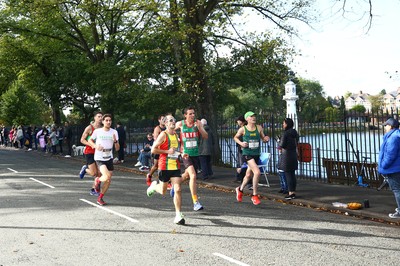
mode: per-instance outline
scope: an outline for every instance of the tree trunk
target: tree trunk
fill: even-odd
[[[173,77],[173,89],[174,89],[173,93],[177,93],[180,83],[179,76],[182,65],[183,52],[182,49],[183,45],[181,40],[177,38],[177,34],[173,36],[172,35],[171,41],[172,51],[174,56]],[[178,13],[179,15],[178,5],[176,1],[177,0],[170,0],[170,14],[172,32],[176,33],[180,32],[179,19]]]
[[[60,106],[57,104],[53,105],[52,106],[52,115],[55,125],[61,125],[61,115]]]
[[[191,96],[191,102],[196,103],[197,107],[197,111],[199,118],[206,118],[213,134],[214,144],[215,142],[213,155],[217,155],[216,161],[220,161],[220,148],[218,144],[217,123],[217,114],[215,113],[213,101],[213,90],[208,85],[207,72],[205,66],[204,53],[204,49],[203,45],[204,41],[202,24],[203,25],[204,21],[199,21],[199,18],[205,17],[197,15],[196,12],[188,12],[187,18],[191,26],[191,30],[188,34],[188,38],[190,57],[189,62],[190,60],[191,77],[189,77],[187,83],[188,91]],[[188,11],[195,7],[190,8],[186,7]]]

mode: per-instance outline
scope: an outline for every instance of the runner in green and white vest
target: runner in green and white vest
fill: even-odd
[[[183,162],[185,167],[185,171],[182,176],[184,180],[190,178],[189,186],[191,191],[194,206],[194,210],[197,211],[203,209],[203,207],[200,203],[198,199],[197,192],[197,170],[200,168],[198,148],[199,142],[199,137],[201,133],[202,138],[207,139],[208,135],[204,129],[201,121],[195,118],[195,109],[192,107],[186,107],[184,111],[185,120],[179,121],[176,124],[175,130],[180,130],[181,151],[183,154],[187,154],[190,156],[183,156]]]

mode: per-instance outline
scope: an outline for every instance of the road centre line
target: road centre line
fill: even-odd
[[[41,184],[45,185],[46,186],[54,189],[55,187],[45,183],[34,178],[28,178],[30,179]]]
[[[89,201],[85,199],[79,199],[82,201],[95,207],[99,208],[103,210],[111,213],[120,217],[128,220],[129,221],[136,223],[140,222],[139,221],[125,215],[119,213],[115,211],[109,209],[105,207],[97,205],[96,204]]]
[[[234,259],[219,253],[213,253],[213,255],[217,256],[231,262],[236,264],[238,265],[245,266],[249,266],[249,265]]]
[[[11,168],[6,168],[9,170],[15,173],[17,173],[19,172]]]

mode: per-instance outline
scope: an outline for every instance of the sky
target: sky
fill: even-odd
[[[300,31],[300,39],[296,41],[296,48],[301,50],[302,56],[296,57],[292,67],[299,77],[318,81],[322,85],[327,96],[342,96],[347,92],[357,93],[361,91],[376,96],[383,88],[388,92],[395,91],[400,85],[400,75],[395,73],[400,70],[400,0],[372,0],[372,11],[374,15],[369,32],[366,26],[367,17],[359,18],[363,15],[362,6],[353,6],[357,12],[357,16],[352,17],[349,13],[346,20],[341,14],[332,15],[332,0],[317,0],[322,11],[321,21],[315,26],[316,30],[304,27]],[[353,0],[346,3],[357,2],[357,0]],[[364,10],[367,7],[364,0]],[[348,6],[350,11],[352,6]],[[334,10],[338,9],[337,5]]]
[[[395,72],[400,70],[400,0],[372,0],[372,11],[373,15],[371,27],[368,31],[368,15],[369,9],[368,0],[347,0],[346,7],[348,12],[344,15],[337,12],[341,7],[343,1],[331,0],[315,0],[317,9],[321,12],[318,22],[312,24],[313,28],[303,25],[298,27],[300,37],[292,40],[296,50],[300,51],[301,55],[294,58],[294,62],[289,65],[298,77],[318,81],[322,86],[327,97],[344,96],[347,92],[356,93],[360,91],[374,95],[378,94],[384,89],[388,92],[396,91],[400,84],[400,75]],[[255,19],[253,15],[247,25],[253,29],[262,30],[264,21]]]

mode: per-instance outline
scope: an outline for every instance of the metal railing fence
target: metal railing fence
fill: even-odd
[[[324,166],[324,159],[330,159],[341,162],[353,162],[361,165],[364,157],[367,157],[369,163],[378,163],[379,150],[384,132],[383,123],[390,117],[398,118],[398,109],[392,109],[390,110],[378,110],[373,112],[361,113],[354,111],[345,111],[331,115],[319,115],[319,121],[314,123],[302,121],[301,114],[298,115],[298,132],[300,136],[300,143],[307,143],[311,145],[312,157],[311,162],[299,162],[299,167],[297,174],[300,178],[313,180],[323,182],[327,182],[327,171]],[[270,167],[269,172],[277,174],[276,164],[278,159],[277,142],[276,138],[283,133],[282,123],[285,117],[274,114],[257,116],[257,123],[263,126],[265,135],[270,136],[270,141],[266,144],[261,143],[262,152],[267,152],[271,153]],[[223,164],[233,167],[237,167],[237,144],[232,140],[238,129],[235,119],[219,119],[218,126],[219,144],[221,148],[221,159]]]
[[[308,122],[302,120],[301,114],[298,115],[298,131],[300,138],[300,143],[307,143],[311,144],[312,158],[311,162],[299,162],[299,168],[296,174],[301,178],[323,182],[327,182],[327,174],[324,165],[324,159],[331,159],[336,161],[362,163],[363,157],[367,157],[370,163],[378,163],[379,150],[384,132],[383,124],[390,116],[398,120],[399,114],[398,109],[392,109],[363,113],[349,111],[328,115],[320,114],[318,122]],[[215,164],[234,168],[237,167],[237,146],[233,139],[238,129],[235,118],[217,119],[218,129],[217,127],[218,143],[221,153],[213,156]],[[276,168],[278,156],[277,145],[277,139],[283,132],[282,123],[285,116],[271,113],[257,116],[257,123],[263,126],[264,132],[271,140],[267,143],[261,143],[261,151],[271,153],[270,167],[269,172],[277,174]],[[124,125],[127,136],[127,154],[137,154],[143,146],[147,133],[151,132],[158,123],[153,120],[144,120],[142,121],[130,121]],[[74,137],[74,142],[78,145],[84,126],[77,125],[73,127]]]

